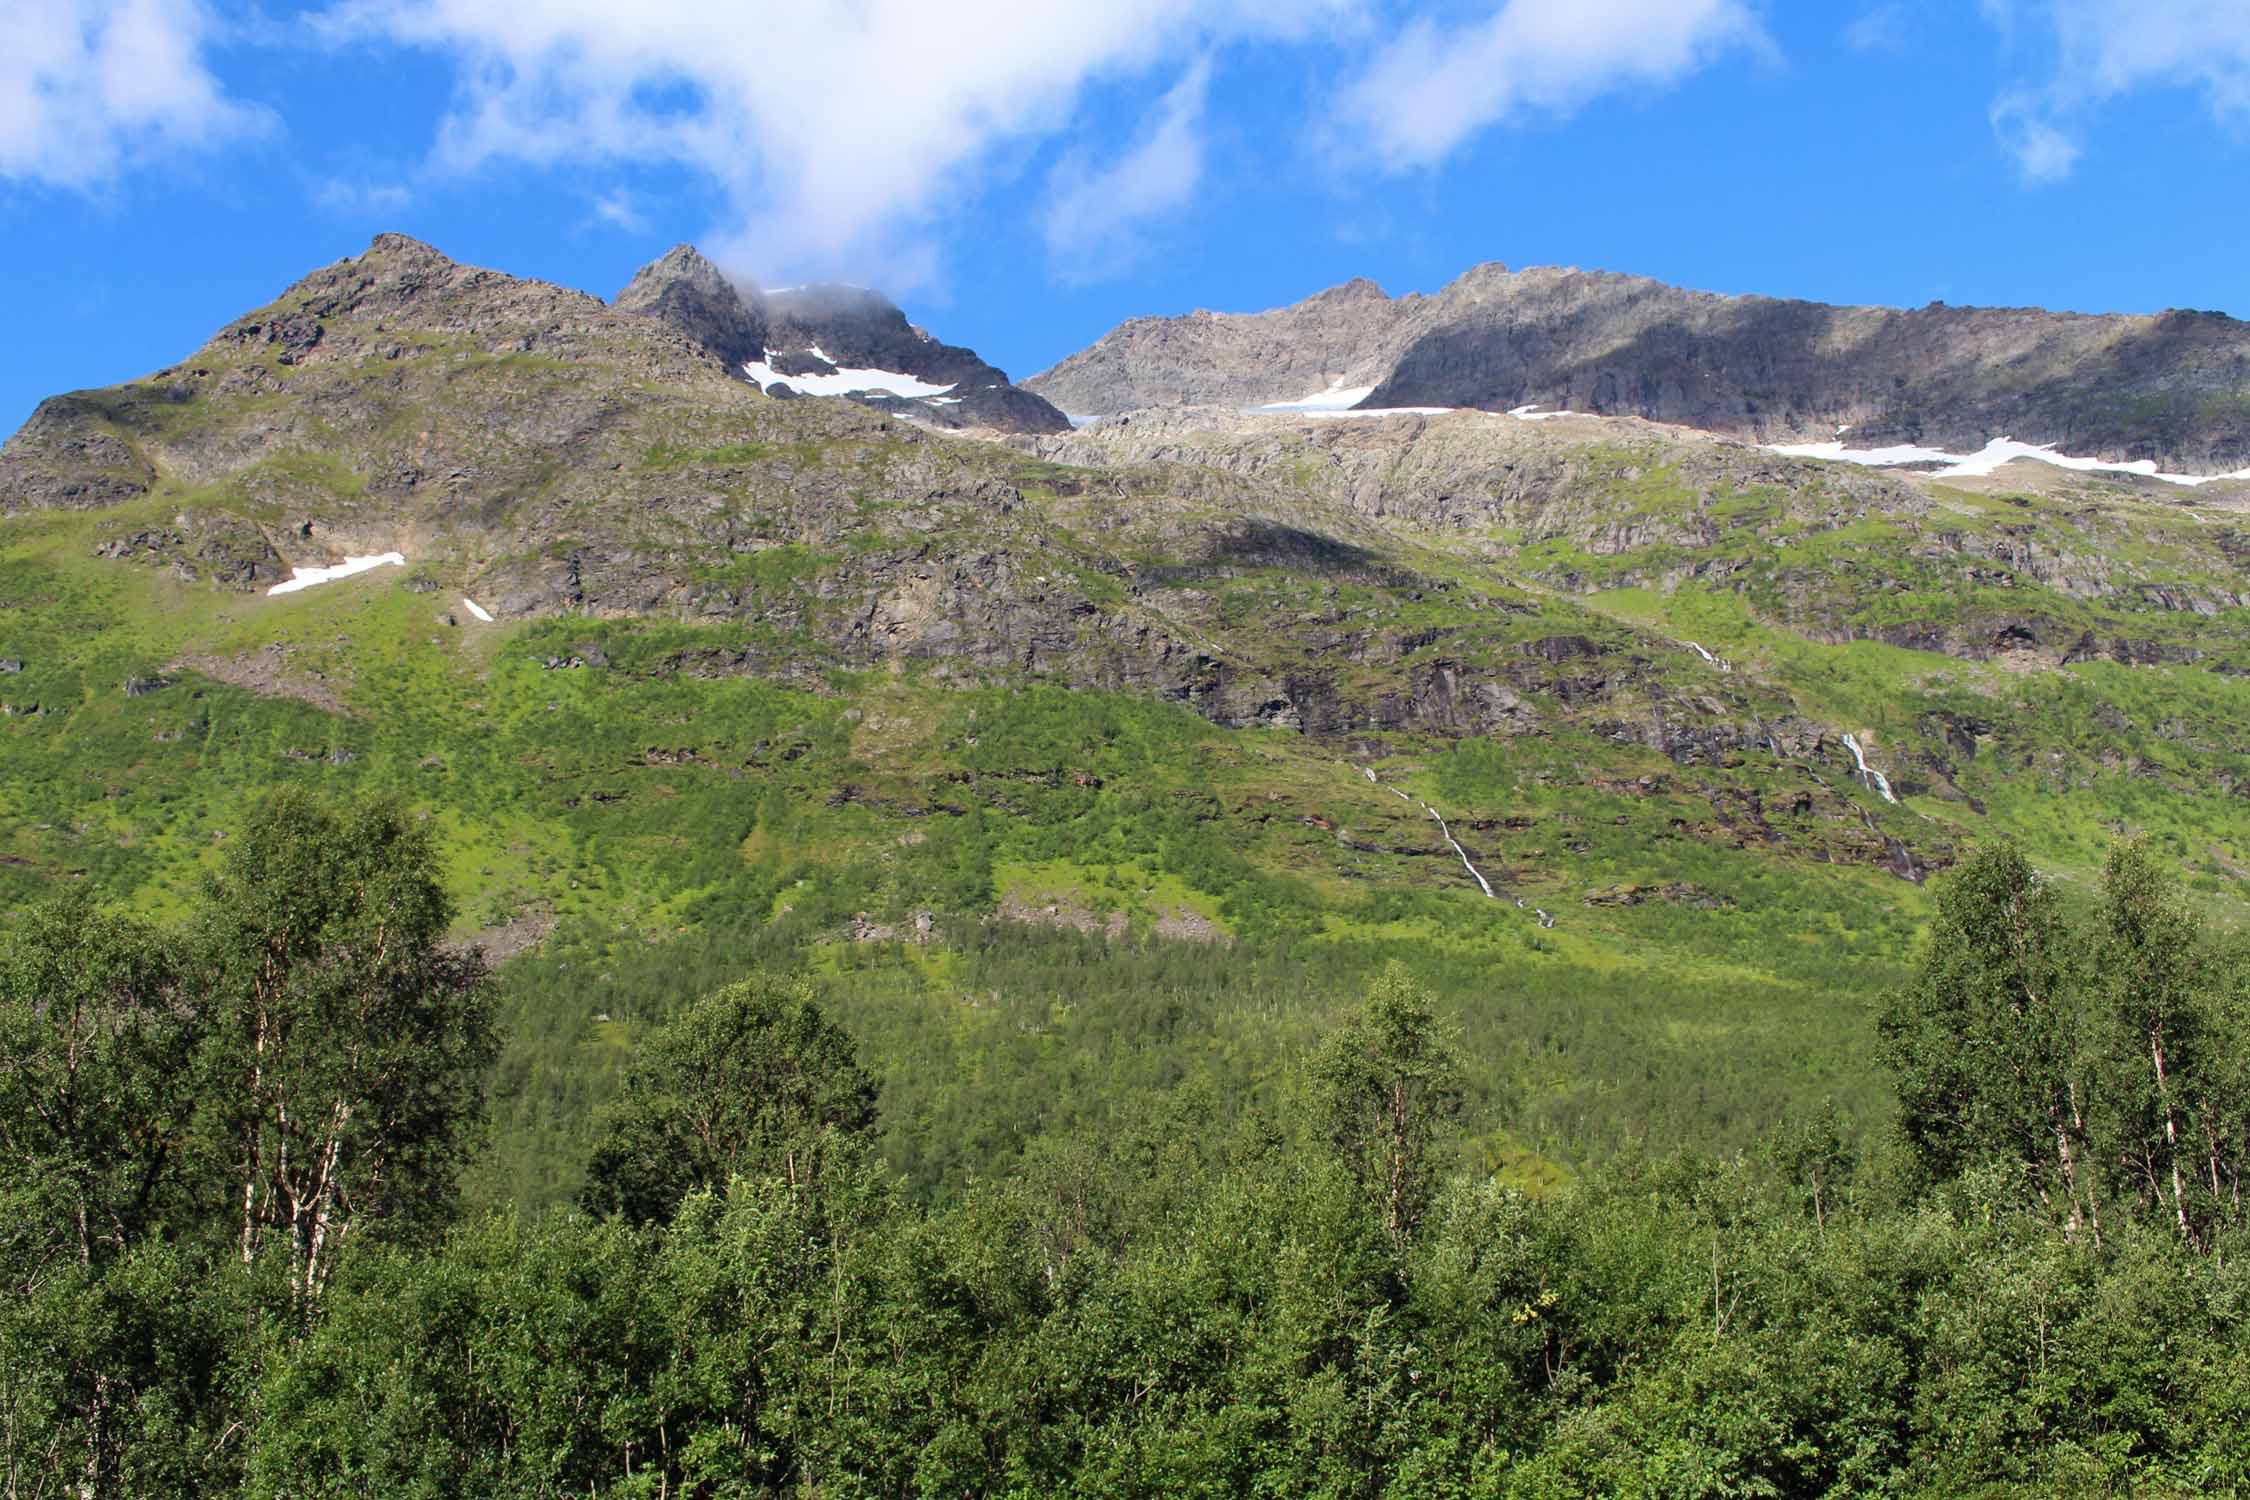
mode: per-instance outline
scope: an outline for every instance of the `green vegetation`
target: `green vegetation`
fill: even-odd
[[[460,1080],[484,1057],[479,974],[433,942],[444,914],[428,840],[382,806],[322,813],[287,793],[261,809],[183,927],[137,925],[74,893],[32,909],[0,942],[1,1463],[16,1494],[950,1494],[1467,1496],[2229,1493],[2250,1482],[2238,1429],[2250,1409],[2250,1330],[2238,1270],[2250,1223],[2233,1188],[2250,1156],[2239,953],[2195,919],[2144,847],[2118,850],[2096,899],[2054,890],[2003,845],[1944,885],[1932,937],[1884,1008],[1885,1053],[1905,1099],[1901,1132],[1850,1145],[1823,1109],[1790,1119],[1747,1153],[1631,1153],[1532,1193],[1452,1152],[1476,1075],[1431,993],[1397,965],[1282,1061],[1273,1093],[1237,1110],[1191,1079],[1144,1097],[1131,1117],[1041,1133],[1010,1172],[929,1203],[885,1156],[850,1040],[803,986],[766,977],[718,990],[647,1033],[591,1178],[625,1212],[456,1212],[445,1184],[475,1144]],[[404,1095],[382,1057],[401,1021],[461,1039]],[[309,1221],[330,1238],[250,1231],[244,1203],[303,1203],[303,1177],[339,1181]],[[273,1129],[314,1123],[283,1168]]]
[[[603,1123],[604,1131],[589,1168],[585,1207],[595,1215],[621,1213],[638,1224],[667,1219],[689,1192],[714,1192],[738,1177],[780,1177],[793,1187],[815,1182],[826,1132],[862,1133],[872,1124],[875,1086],[855,1063],[850,1038],[822,1018],[806,985],[783,988],[747,980],[715,992],[649,1038],[639,1068]]]

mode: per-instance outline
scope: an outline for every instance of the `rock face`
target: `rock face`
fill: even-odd
[[[969,349],[948,345],[908,322],[902,311],[879,293],[856,287],[825,284],[768,293],[735,283],[691,246],[680,245],[639,271],[613,304],[618,311],[657,319],[683,333],[741,378],[754,379],[770,394],[783,397],[819,393],[837,384],[846,369],[907,377],[913,388],[936,388],[926,396],[871,386],[835,392],[882,410],[946,428],[986,428],[1023,435],[1068,431],[1068,420],[1045,400],[1021,389]]]
[[[1270,313],[1135,320],[1026,384],[1071,412],[1093,416],[1162,405],[1246,405],[1300,399],[1330,386],[1373,388],[1362,407],[1540,407],[1658,420],[1766,442],[1825,441],[1847,426],[1853,447],[1909,442],[1964,452],[2003,436],[2115,461],[2152,459],[2169,471],[2224,474],[2250,465],[2250,326],[2215,313],[2089,316],[2017,309],[1847,307],[1686,291],[1638,277],[1541,267],[1520,272],[1478,266],[1435,295],[1392,298],[1359,281]]]

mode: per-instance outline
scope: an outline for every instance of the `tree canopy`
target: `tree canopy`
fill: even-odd
[[[1629,1151],[1527,1192],[1458,1136],[1471,1089],[1446,1002],[1396,967],[1308,1046],[1273,1104],[1231,1115],[1216,1092],[1184,1085],[1140,1115],[1034,1138],[1014,1172],[925,1195],[877,1151],[878,1088],[809,976],[752,972],[641,1030],[628,1089],[603,1118],[582,1208],[464,1213],[455,1190],[493,1048],[478,959],[446,943],[448,911],[422,828],[395,806],[328,809],[283,797],[240,834],[184,926],[144,925],[70,893],[0,930],[0,1483],[8,1495],[953,1495],[1467,1497],[2237,1493],[2250,1486],[2250,1316],[2239,1200],[2250,1035],[2231,941],[2199,920],[2148,849],[2120,848],[2095,893],[2060,890],[2004,846],[1944,877],[1912,978],[1883,1003],[1880,1034],[1900,1105],[1894,1140],[1821,1108],[1772,1125],[1756,1152]]]
[[[610,1112],[590,1167],[584,1204],[595,1213],[621,1212],[637,1223],[666,1218],[689,1191],[723,1189],[733,1177],[780,1177],[793,1186],[817,1177],[833,1148],[833,1138],[862,1136],[875,1120],[876,1085],[857,1063],[852,1039],[824,1018],[806,983],[756,978],[729,985],[702,999],[648,1037],[622,1100]]]

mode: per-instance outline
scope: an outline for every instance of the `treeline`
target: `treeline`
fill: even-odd
[[[767,974],[717,988],[646,1037],[624,1090],[600,1115],[578,1205],[533,1216],[457,1211],[494,1039],[480,965],[449,950],[432,852],[416,821],[379,805],[337,814],[282,798],[231,843],[189,928],[157,932],[72,898],[23,915],[0,940],[0,1479],[8,1495],[1316,1495],[1343,1496],[2229,1494],[2250,1486],[2250,1243],[2237,1184],[2250,1149],[2249,1033],[2238,971],[2140,848],[2120,849],[2097,898],[2072,906],[2004,848],[1952,876],[1911,982],[1885,1001],[1880,1034],[1901,1102],[1898,1140],[1865,1141],[1816,1111],[1741,1155],[1622,1158],[1537,1198],[1461,1169],[1452,1138],[1473,1083],[1434,999],[1403,970],[1388,971],[1255,1108],[1183,1087],[1122,1125],[1036,1137],[1013,1172],[931,1201],[885,1164],[875,1081],[806,981]]]

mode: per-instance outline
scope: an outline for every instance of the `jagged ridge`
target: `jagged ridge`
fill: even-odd
[[[1571,269],[1475,267],[1436,295],[1389,298],[1363,280],[1268,313],[1135,320],[1025,384],[1072,412],[1095,415],[1177,403],[1243,405],[1298,399],[1330,385],[1374,387],[1364,407],[1443,406],[1506,410],[1525,405],[1645,418],[1770,442],[1824,440],[1849,426],[1853,444],[1918,443],[1961,451],[2005,436],[2115,461],[2152,459],[2169,471],[2227,474],[2250,464],[2250,326],[2215,313],[2091,316],[2020,309],[1848,307],[1687,291],[1644,278]]]

